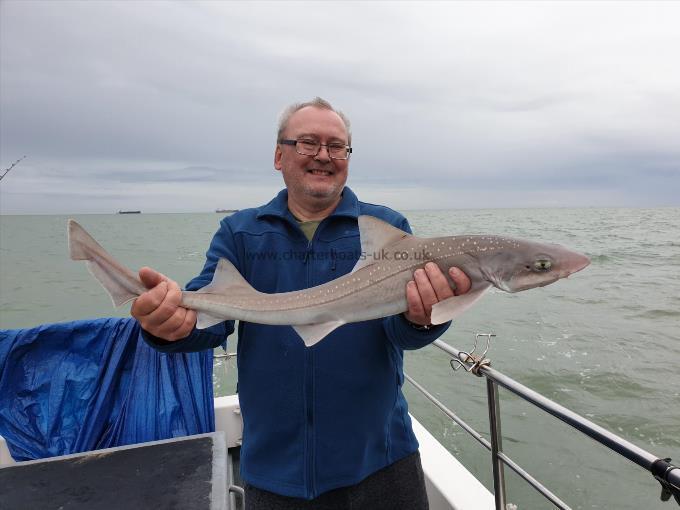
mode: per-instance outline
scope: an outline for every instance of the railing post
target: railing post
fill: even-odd
[[[500,406],[498,395],[498,385],[488,378],[486,380],[489,417],[491,450],[493,471],[494,491],[496,510],[506,510],[506,491],[504,473],[504,465],[498,454],[502,449],[501,423]]]

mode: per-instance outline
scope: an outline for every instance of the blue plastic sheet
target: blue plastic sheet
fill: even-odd
[[[212,352],[161,354],[146,344],[140,335],[140,327],[134,319],[107,318],[45,325],[30,329],[0,330],[0,434],[6,439],[11,454],[16,461],[34,459],[214,431],[214,417],[212,375]]]

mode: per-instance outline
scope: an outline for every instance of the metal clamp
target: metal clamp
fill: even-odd
[[[237,353],[232,352],[232,353],[226,352],[228,353],[222,354],[213,354],[213,359],[224,359],[225,361],[237,356]]]
[[[475,340],[473,348],[470,352],[462,351],[458,352],[458,357],[450,360],[451,368],[456,371],[461,368],[468,372],[470,372],[479,377],[481,377],[480,369],[484,366],[490,366],[491,360],[485,357],[490,348],[491,338],[497,336],[492,333],[477,333],[475,336]],[[474,354],[477,349],[479,337],[486,337],[487,340],[485,350],[479,355]]]
[[[680,506],[680,490],[669,482],[668,477],[671,472],[676,469],[680,469],[672,464],[671,463],[672,458],[667,458],[663,459],[658,459],[651,465],[651,471],[654,477],[661,485],[661,495],[660,497],[661,501],[668,501],[672,495],[678,504]]]

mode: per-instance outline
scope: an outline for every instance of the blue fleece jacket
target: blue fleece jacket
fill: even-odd
[[[416,330],[400,315],[387,318],[343,325],[313,347],[307,349],[292,327],[238,322],[238,387],[244,427],[241,460],[241,478],[256,487],[287,496],[311,499],[331,489],[355,484],[376,471],[416,451],[418,447],[401,389],[403,384],[403,350],[420,348],[432,342],[446,330],[448,324],[425,331]],[[372,215],[408,232],[410,228],[405,218],[389,208],[360,202],[347,186],[336,210],[321,222],[310,243],[287,208],[287,191],[283,190],[270,203],[258,208],[243,210],[223,220],[210,245],[203,271],[186,286],[187,290],[197,290],[210,283],[219,257],[228,258],[255,289],[268,293],[295,291],[325,283],[351,271],[361,253],[357,217],[363,214]],[[166,352],[195,351],[219,346],[234,329],[233,320],[202,330],[194,330],[190,336],[178,342],[160,343],[146,337],[158,349]]]

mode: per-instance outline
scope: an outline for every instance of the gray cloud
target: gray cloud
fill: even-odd
[[[680,205],[680,70],[673,64],[680,46],[680,4],[611,2],[565,3],[332,3],[260,2],[5,2],[0,5],[0,152],[2,169],[25,153],[28,157],[0,185],[0,212],[109,212],[144,198],[145,210],[201,210],[217,207],[257,205],[283,184],[271,167],[276,116],[288,102],[322,95],[344,109],[352,118],[355,149],[349,183],[361,194],[400,208],[471,206],[491,200],[499,206]],[[458,195],[452,203],[445,190]]]

